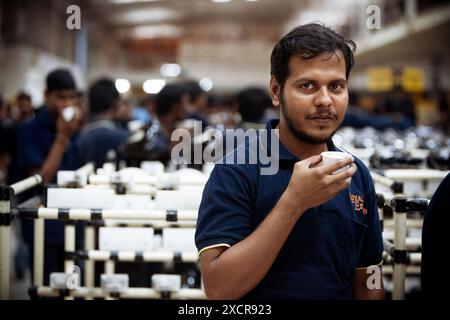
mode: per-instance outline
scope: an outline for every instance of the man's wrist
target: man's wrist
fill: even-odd
[[[298,217],[302,215],[306,210],[301,203],[301,201],[286,189],[286,190],[282,195],[281,199],[280,199],[283,203],[286,209],[294,214]]]
[[[55,142],[57,143],[65,148],[67,148],[68,147],[70,143],[70,139],[64,135],[59,133],[56,135]]]

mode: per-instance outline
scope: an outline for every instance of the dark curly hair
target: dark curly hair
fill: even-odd
[[[346,77],[348,78],[351,69],[354,63],[354,57],[353,53],[356,48],[356,44],[351,40],[347,40],[333,30],[318,23],[312,23],[296,27],[283,37],[275,46],[271,55],[271,73],[275,78],[280,86],[283,87],[286,80],[289,75],[289,71],[288,67],[290,58],[295,55],[303,59],[310,59],[325,53],[335,53],[338,49],[343,53],[346,65]]]

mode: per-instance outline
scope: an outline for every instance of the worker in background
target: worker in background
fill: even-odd
[[[77,93],[75,81],[71,73],[64,69],[58,69],[49,73],[46,79],[45,103],[40,112],[32,119],[22,124],[19,129],[17,146],[18,156],[17,160],[20,173],[18,180],[34,174],[40,174],[45,184],[55,182],[57,170],[77,170],[76,137],[80,128],[82,115],[77,106]],[[45,247],[46,251],[44,265],[44,283],[48,283],[50,273],[64,270],[63,266],[64,258],[64,222],[47,220],[45,224]],[[32,222],[22,219],[22,230],[25,241],[33,257],[33,227]]]
[[[115,86],[114,82],[110,79],[105,78],[97,81],[90,87],[88,97],[89,101],[88,106],[88,115],[89,121],[83,128],[80,133],[77,143],[79,167],[89,162],[94,162],[97,169],[101,168],[107,159],[108,152],[112,152],[117,156],[119,146],[124,143],[128,135],[128,131],[116,124],[113,120],[121,102],[120,95]]]

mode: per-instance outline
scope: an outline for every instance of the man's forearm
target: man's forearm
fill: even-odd
[[[243,240],[225,251],[210,263],[207,270],[202,270],[206,290],[209,297],[216,299],[238,299],[247,293],[257,285],[263,278],[269,270],[296,222],[303,212],[287,196],[283,195],[275,207],[253,233]]]
[[[358,300],[384,300],[385,298],[385,293],[384,288],[380,288],[382,289],[364,289],[356,291],[353,292],[353,299]]]
[[[48,183],[52,181],[58,169],[63,158],[65,152],[70,142],[68,138],[57,136],[51,148],[49,153],[44,162],[41,169],[41,174],[45,183]]]

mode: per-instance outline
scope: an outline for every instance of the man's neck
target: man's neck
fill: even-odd
[[[328,147],[326,143],[316,145],[314,144],[309,144],[300,140],[294,136],[286,125],[278,125],[279,133],[279,138],[288,151],[294,155],[298,158],[302,160],[310,157],[315,155],[319,155],[320,153],[328,150]]]

